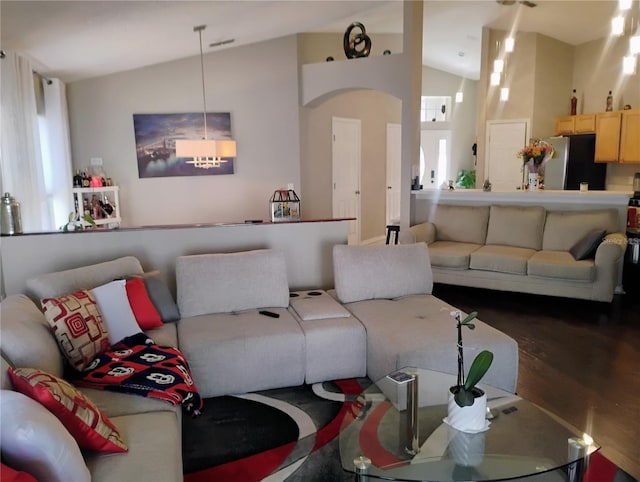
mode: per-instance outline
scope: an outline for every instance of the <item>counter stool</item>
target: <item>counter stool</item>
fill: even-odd
[[[400,226],[396,224],[391,224],[386,226],[387,231],[386,236],[386,245],[390,244],[390,238],[392,233],[394,233],[394,244],[398,244],[398,241]]]

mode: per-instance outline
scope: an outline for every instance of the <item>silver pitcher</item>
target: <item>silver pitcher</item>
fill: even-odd
[[[22,229],[20,205],[7,191],[2,198],[0,215],[1,227],[1,234],[11,235],[16,234],[22,234]]]

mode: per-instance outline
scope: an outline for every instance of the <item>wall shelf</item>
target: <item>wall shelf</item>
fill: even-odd
[[[119,186],[106,186],[104,187],[73,188],[74,206],[76,214],[81,216],[86,210],[88,204],[89,213],[94,220],[96,226],[110,228],[118,228],[121,222],[119,196]],[[94,209],[92,203],[94,195],[101,205],[110,204],[114,210],[109,214],[103,209]],[[90,225],[82,220],[84,227]]]

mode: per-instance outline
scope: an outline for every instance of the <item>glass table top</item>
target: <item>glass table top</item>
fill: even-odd
[[[542,408],[515,395],[486,385],[478,384],[487,394],[487,418],[490,423],[486,431],[475,433],[460,432],[446,424],[448,389],[457,382],[455,375],[421,369],[407,368],[400,371],[418,374],[418,452],[412,456],[407,448],[411,416],[407,408],[407,383],[400,384],[386,377],[368,387],[353,405],[352,413],[343,420],[339,443],[342,468],[350,472],[357,473],[356,464],[366,460],[366,474],[390,480],[447,482],[504,480],[529,476],[565,468],[571,473],[571,465],[600,448],[590,437]]]

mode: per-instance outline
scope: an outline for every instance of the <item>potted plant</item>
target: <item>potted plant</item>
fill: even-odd
[[[74,212],[70,212],[68,219],[68,223],[60,227],[59,229],[65,232],[72,231],[76,231],[95,228],[96,224],[93,218],[88,214],[79,215]]]
[[[470,322],[477,317],[477,312],[472,312],[462,320],[460,311],[451,313],[456,320],[457,330],[458,363],[457,384],[450,388],[447,423],[455,429],[465,432],[478,432],[488,429],[488,424],[486,417],[486,393],[476,386],[491,366],[493,359],[493,354],[486,350],[481,351],[474,359],[468,373],[465,378],[462,333],[463,327],[473,330],[476,326]]]

